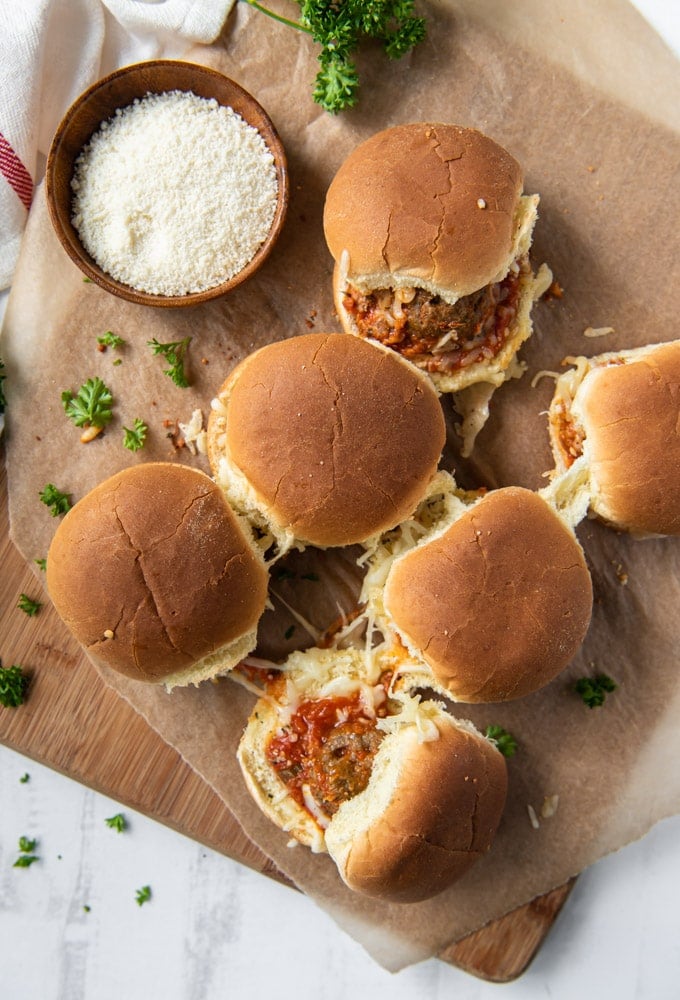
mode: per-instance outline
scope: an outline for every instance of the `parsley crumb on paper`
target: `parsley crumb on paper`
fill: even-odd
[[[115,830],[119,833],[123,832],[127,827],[127,821],[122,813],[119,813],[111,817],[104,819],[107,826]]]
[[[150,901],[152,895],[150,886],[146,885],[136,891],[135,898],[138,905],[141,906],[146,902]]]

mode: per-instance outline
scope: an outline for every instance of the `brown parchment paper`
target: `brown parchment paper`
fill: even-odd
[[[416,120],[447,121],[480,127],[508,147],[526,168],[526,190],[542,194],[533,261],[549,262],[565,296],[536,306],[534,336],[522,351],[528,374],[496,392],[490,420],[466,462],[446,455],[463,486],[517,484],[539,489],[551,465],[545,416],[552,389],[550,378],[530,386],[534,373],[557,368],[566,354],[594,353],[676,338],[680,140],[674,128],[678,78],[675,61],[625,2],[553,4],[466,0],[422,5],[429,19],[429,38],[411,57],[390,65],[369,48],[361,57],[362,101],[355,110],[333,119],[310,102],[315,53],[308,40],[237,4],[218,45],[191,54],[221,69],[252,91],[270,112],[288,151],[292,194],[289,214],[278,246],[258,275],[221,301],[186,310],[155,310],[116,300],[82,278],[55,241],[41,189],[31,212],[0,343],[8,374],[7,452],[12,535],[28,561],[45,555],[56,524],[37,496],[47,481],[79,498],[104,477],[133,462],[164,458],[206,466],[205,460],[172,447],[173,421],[185,421],[196,406],[207,416],[211,398],[238,359],[263,343],[303,332],[338,329],[330,291],[331,265],[321,228],[324,191],[339,164],[357,142],[387,125]],[[111,683],[222,797],[249,835],[299,887],[316,900],[384,966],[395,969],[421,958],[562,882],[680,808],[678,634],[680,542],[670,539],[636,541],[588,520],[578,529],[594,579],[595,615],[582,650],[565,672],[545,690],[513,704],[454,708],[480,726],[496,722],[517,735],[521,750],[509,761],[510,797],[492,852],[457,884],[434,900],[406,907],[367,901],[344,889],[329,858],[295,847],[258,812],[245,791],[233,753],[254,698],[229,680],[171,694],[105,673]],[[320,554],[310,550],[293,558],[287,573],[274,572],[273,591],[323,629],[356,592],[355,551]],[[111,386],[116,402],[114,420],[101,437],[85,447],[63,413],[59,394],[98,374]],[[191,389],[179,390],[165,377],[145,341],[179,339],[191,333]],[[595,670],[608,672],[620,686],[601,709],[589,710],[569,689],[575,678]],[[299,644],[305,633],[299,624],[286,644],[281,640],[293,620],[277,598],[262,627],[262,649],[271,652]],[[122,448],[122,428],[140,416],[150,425],[148,444],[137,456]],[[557,812],[534,829],[526,809],[558,794]],[[120,353],[96,351],[96,336],[110,329],[128,341]],[[582,336],[585,328],[608,326],[615,332],[596,341]]]

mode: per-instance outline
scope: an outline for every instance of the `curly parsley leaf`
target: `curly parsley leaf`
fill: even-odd
[[[601,706],[604,702],[607,694],[611,693],[617,689],[617,685],[612,678],[605,674],[600,674],[593,677],[583,677],[577,680],[574,685],[574,691],[581,696],[584,703],[591,709]]]
[[[385,51],[390,59],[399,59],[423,41],[426,35],[426,28],[425,19],[418,17],[408,17],[403,20],[398,29],[385,38]]]
[[[51,509],[52,516],[55,517],[66,513],[70,510],[72,505],[69,496],[58,489],[53,484],[48,483],[40,493],[39,498],[43,503]]]
[[[496,745],[497,749],[506,757],[514,756],[518,748],[518,744],[514,736],[499,725],[490,725],[486,727],[485,736]]]
[[[42,572],[45,572],[47,567],[47,561],[46,557],[44,558],[39,558],[34,560],[35,563],[39,568]]]
[[[25,772],[19,780],[20,782],[24,784],[29,782],[30,778],[30,774]]]
[[[29,678],[24,674],[20,665],[14,665],[7,668],[3,668],[0,662],[0,705],[9,708],[17,707],[24,702],[29,683]]]
[[[132,429],[123,426],[124,436],[124,447],[134,452],[140,450],[144,445],[148,429],[147,425],[139,418],[135,418]]]
[[[152,348],[154,355],[162,355],[170,366],[168,369],[164,369],[164,373],[180,388],[187,388],[189,384],[185,369],[185,358],[187,350],[192,338],[188,336],[181,341],[165,343],[159,343],[156,338],[146,343]]]
[[[86,425],[92,427],[103,428],[112,418],[112,410],[113,398],[110,390],[98,376],[87,380],[80,388],[75,396],[71,391],[62,391],[61,398],[64,409],[68,417],[79,427]]]
[[[340,108],[344,109],[354,106],[357,101],[357,92],[359,84],[358,73],[355,65],[350,58],[331,51],[323,50],[319,57],[320,69],[315,79],[315,85],[313,93],[313,100],[329,113],[333,113]]]

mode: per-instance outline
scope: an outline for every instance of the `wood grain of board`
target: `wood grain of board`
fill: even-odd
[[[19,709],[0,708],[0,743],[46,765],[274,879],[290,884],[261,850],[246,835],[223,801],[127,703],[103,683],[42,593],[42,584],[10,542],[4,453],[0,445],[0,655],[4,664],[21,663],[31,679],[27,701]],[[532,960],[572,889],[573,880],[443,949],[439,958],[473,975],[493,982],[508,982],[520,976]],[[16,608],[21,592],[46,601],[36,617],[28,617]]]

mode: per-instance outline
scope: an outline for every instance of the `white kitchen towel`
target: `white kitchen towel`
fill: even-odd
[[[194,44],[215,41],[235,0],[0,0],[0,290],[10,285],[35,185],[42,177],[46,155],[55,129],[65,111],[77,96],[99,78],[127,63],[160,57],[178,58]]]

